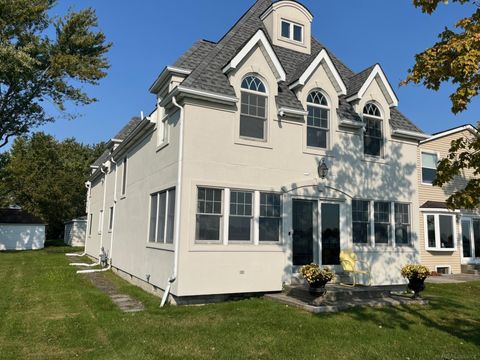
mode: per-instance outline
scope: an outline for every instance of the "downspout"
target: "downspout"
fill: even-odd
[[[87,189],[87,205],[86,209],[87,215],[87,225],[85,236],[85,241],[84,252],[80,254],[76,253],[67,253],[66,256],[71,257],[82,257],[86,255],[86,254],[88,235],[87,235],[90,224],[90,203],[91,189],[91,185],[92,185],[90,181],[85,182],[85,186]]]
[[[117,177],[118,173],[117,164],[112,155],[111,162],[115,167],[114,188],[113,210],[112,219],[111,238],[109,255],[110,259],[110,264],[109,262],[110,267],[111,267],[113,260],[113,246],[115,231],[116,208],[117,202]]]
[[[178,172],[176,193],[175,206],[175,216],[174,239],[174,259],[173,274],[169,279],[162,298],[161,307],[163,307],[167,301],[172,283],[176,281],[177,277],[178,269],[180,230],[181,201],[183,164],[183,151],[184,129],[184,108],[178,104],[175,95],[172,99],[172,104],[180,110],[180,117],[179,122],[180,126],[179,131],[179,141],[178,164]]]

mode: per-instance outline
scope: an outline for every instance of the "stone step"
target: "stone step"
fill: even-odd
[[[461,267],[461,273],[466,274],[480,275],[480,264],[462,264]]]
[[[350,287],[334,284],[328,284],[326,287],[326,292],[322,300],[329,303],[334,303],[340,301],[350,301],[374,299],[380,299],[391,296],[391,291],[401,291],[405,290],[405,286],[396,287],[374,286],[367,287],[365,286]],[[311,294],[308,287],[304,285],[296,285],[292,286],[288,286],[284,289],[287,296],[299,299],[308,303],[313,301],[320,296],[317,294]]]

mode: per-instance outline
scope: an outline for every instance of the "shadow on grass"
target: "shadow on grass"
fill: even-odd
[[[400,305],[393,307],[377,308],[375,309],[363,308],[354,309],[348,312],[354,319],[363,322],[370,322],[373,324],[382,324],[383,327],[392,329],[413,330],[411,328],[419,325],[434,329],[441,331],[475,345],[480,346],[480,333],[478,330],[480,326],[480,318],[478,309],[478,305],[473,298],[469,297],[469,289],[480,286],[480,282],[475,283],[455,284],[450,287],[439,295],[431,296],[425,294],[424,298],[430,301],[427,306],[413,305]],[[469,300],[473,303],[468,304]]]

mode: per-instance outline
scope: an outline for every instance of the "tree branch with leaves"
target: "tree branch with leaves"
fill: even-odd
[[[72,102],[76,105],[85,105],[97,101],[82,89],[82,85],[98,85],[99,81],[106,76],[106,70],[110,67],[106,56],[112,44],[106,42],[105,34],[94,29],[99,25],[94,10],[89,8],[76,12],[70,12],[63,17],[57,18],[52,17],[48,14],[56,4],[57,0],[0,0],[0,148],[6,145],[12,137],[20,136],[28,133],[31,129],[55,120],[45,109],[44,102],[51,101],[60,111],[66,112],[66,102]],[[47,35],[50,32],[56,34],[53,38]]]

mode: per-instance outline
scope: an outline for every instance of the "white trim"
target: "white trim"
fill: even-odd
[[[300,86],[304,86],[307,81],[316,69],[321,63],[323,59],[327,65],[332,73],[341,90],[338,94],[345,95],[347,94],[347,90],[345,84],[330,58],[326,50],[322,49],[320,52],[305,71],[300,77],[300,78],[288,87],[292,90]]]
[[[220,100],[224,101],[237,103],[239,100],[238,98],[229,96],[206,91],[188,88],[180,85],[177,88],[179,92],[186,93],[184,94],[196,95],[202,97],[203,97]]]
[[[282,107],[278,109],[278,115],[282,117],[286,114],[301,116],[307,116],[308,114],[308,112],[303,110],[292,109],[290,108]]]
[[[285,6],[289,6],[294,7],[300,11],[306,16],[310,23],[311,22],[313,21],[313,16],[309,10],[304,6],[298,2],[289,0],[282,0],[274,3],[262,14],[260,18],[262,21],[266,19],[273,11]]]
[[[305,26],[303,24],[282,18],[280,20],[280,36],[282,39],[286,39],[297,44],[304,44],[304,37],[305,29],[304,31]],[[301,40],[298,40],[294,39],[294,32],[295,26],[301,28]],[[283,26],[283,22],[289,25],[289,37],[286,37],[282,35]]]
[[[169,75],[174,74],[184,75],[186,76],[190,75],[192,71],[187,69],[179,68],[171,66],[166,66],[164,69],[157,78],[154,83],[150,86],[149,91],[152,93],[162,84]]]
[[[420,142],[420,144],[422,144],[443,137],[463,131],[467,130],[473,133],[473,134],[477,134],[477,129],[473,126],[469,124],[467,125],[461,126],[453,129],[438,133],[429,137],[429,138]]]
[[[456,214],[460,213],[460,210],[452,210],[441,208],[420,208],[421,213],[422,212],[441,213],[445,213]]]
[[[392,136],[400,136],[408,138],[411,138],[416,140],[420,140],[429,138],[430,135],[429,135],[414,131],[411,131],[399,129],[396,129],[392,130]]]
[[[346,119],[340,119],[339,121],[339,125],[342,126],[350,128],[359,129],[366,127],[364,122]]]
[[[227,73],[232,70],[235,70],[242,61],[257,44],[260,43],[263,45],[273,64],[279,75],[277,81],[286,81],[286,73],[281,64],[271,45],[268,40],[263,31],[260,28],[255,34],[247,43],[227,65],[222,69],[223,73]]]
[[[357,94],[356,94],[348,98],[347,97],[347,101],[351,101],[361,99],[364,95],[370,85],[378,75],[382,81],[389,95],[392,100],[390,107],[398,107],[398,99],[395,94],[388,81],[381,67],[377,64],[372,71],[369,76],[360,89]]]
[[[453,252],[457,250],[457,231],[456,214],[433,213],[429,212],[423,214],[424,226],[424,234],[425,250],[435,252]],[[440,248],[440,225],[439,216],[448,216],[452,218],[452,226],[453,244],[453,248]],[[428,226],[427,217],[430,216],[434,216],[435,238],[435,247],[429,247],[428,230]]]

